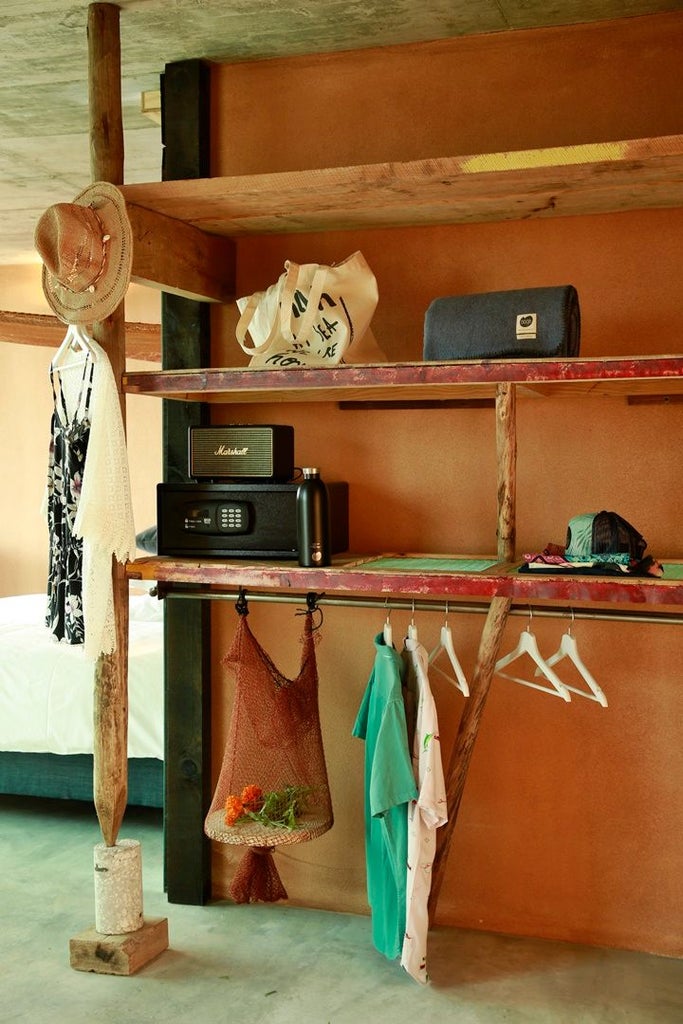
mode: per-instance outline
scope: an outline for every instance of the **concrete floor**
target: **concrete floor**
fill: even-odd
[[[159,812],[129,808],[120,836],[141,841],[145,918],[167,917],[171,947],[133,976],[126,977],[82,972],[69,967],[69,940],[94,925],[93,849],[101,839],[94,811],[89,805],[1,796],[0,801],[0,891],[2,899],[0,937],[0,1023],[29,1022],[36,1024],[89,1024],[93,1022],[203,1024],[228,1021],[237,1024],[413,1024],[417,1021],[481,1024],[680,1024],[683,1020],[683,961],[618,951],[440,928],[431,933],[429,951],[431,983],[423,988],[372,949],[366,917],[298,909],[279,904],[234,906],[228,903],[193,908],[168,904],[162,890],[162,838]]]

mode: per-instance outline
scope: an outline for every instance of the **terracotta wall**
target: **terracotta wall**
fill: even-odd
[[[681,850],[680,627],[582,621],[573,627],[583,658],[608,695],[608,710],[577,696],[570,704],[504,680],[495,680],[468,779],[438,912],[438,923],[681,954]],[[214,174],[224,174],[414,158],[673,133],[683,130],[680,64],[683,16],[669,15],[559,30],[498,34],[431,44],[213,68]],[[271,237],[239,241],[239,294],[265,287],[280,274],[284,259],[330,262],[361,248],[378,277],[380,301],[372,327],[389,360],[421,358],[424,309],[435,295],[572,282],[580,291],[584,355],[678,352],[680,345],[683,210],[671,210],[480,225]],[[215,409],[216,421],[285,422],[295,425],[297,464],[319,463],[325,476],[350,482],[352,551],[490,552],[495,549],[496,502],[494,425],[491,410],[342,411],[331,405]],[[518,552],[563,540],[568,519],[576,513],[614,507],[642,530],[654,554],[683,558],[675,490],[681,470],[682,405],[629,406],[623,400],[554,398],[519,401]],[[322,720],[337,821],[327,836],[277,854],[292,903],[366,913],[361,744],[350,733],[373,660],[373,638],[385,620],[383,610],[327,610],[318,649]],[[252,606],[252,628],[285,673],[296,671],[301,623],[289,606]],[[233,609],[215,606],[214,737],[216,767],[222,755],[230,710],[232,679],[220,664],[236,623]],[[446,679],[434,675],[443,749],[448,753],[464,700]],[[234,309],[214,310],[215,363],[225,365],[242,362],[234,337]],[[451,616],[457,648],[467,672],[473,668],[482,619],[475,615]],[[225,895],[236,863],[232,849],[214,845],[215,895]],[[545,653],[554,651],[567,622],[539,619],[533,628]],[[418,614],[419,637],[429,649],[437,640],[441,614]],[[511,650],[526,620],[511,619],[502,645]],[[394,611],[394,636],[401,638],[409,616]]]

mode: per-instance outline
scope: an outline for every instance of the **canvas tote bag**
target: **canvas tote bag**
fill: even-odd
[[[236,330],[237,340],[243,350],[251,356],[250,367],[284,368],[291,367],[332,366],[345,361],[353,361],[355,349],[368,328],[378,302],[377,280],[362,254],[357,251],[342,262],[330,266],[311,263],[305,265],[286,260],[283,275],[264,292],[258,292],[237,300],[240,317]]]

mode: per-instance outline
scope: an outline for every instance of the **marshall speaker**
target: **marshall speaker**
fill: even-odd
[[[159,483],[157,487],[157,520],[158,554],[184,557],[273,558],[285,560],[298,558],[296,499],[298,483]],[[347,550],[349,542],[348,486],[346,482],[328,482],[331,525],[331,550],[333,554]]]
[[[294,427],[283,425],[227,425],[211,427],[190,427],[188,431],[188,475],[195,480],[236,480],[291,481],[294,470]]]

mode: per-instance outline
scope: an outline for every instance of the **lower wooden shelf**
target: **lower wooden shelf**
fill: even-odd
[[[128,579],[153,580],[170,585],[195,585],[219,592],[224,588],[239,588],[297,593],[380,595],[386,597],[398,595],[449,599],[510,597],[517,602],[551,601],[568,604],[589,603],[644,605],[654,608],[683,605],[683,561],[664,561],[664,576],[660,578],[527,573],[519,572],[521,562],[505,563],[494,558],[414,554],[409,555],[338,556],[330,567],[302,568],[296,562],[176,558],[167,556],[142,558],[127,564]]]

